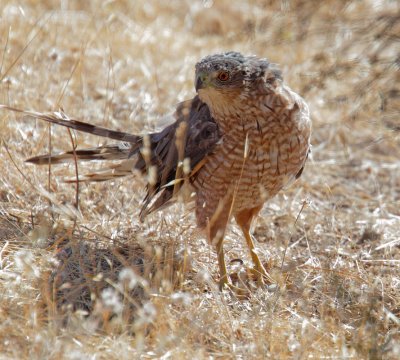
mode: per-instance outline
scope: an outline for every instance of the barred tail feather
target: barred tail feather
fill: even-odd
[[[78,182],[101,182],[111,180],[118,178],[127,176],[132,175],[135,167],[136,159],[130,159],[125,161],[124,161],[119,164],[109,166],[106,168],[100,169],[92,173],[85,174],[79,177]],[[75,178],[68,178],[64,180],[67,183],[74,183],[78,180]]]
[[[38,165],[58,164],[72,162],[76,160],[81,161],[104,160],[119,160],[128,158],[132,150],[131,144],[127,143],[121,143],[123,144],[108,145],[95,148],[82,149],[55,154],[48,154],[32,157],[24,161]]]
[[[28,111],[19,109],[9,106],[0,104],[0,109],[6,109],[14,112],[18,112],[39,119],[55,124],[67,127],[76,130],[111,139],[123,141],[135,144],[141,142],[142,138],[139,136],[124,132],[117,131],[102,127],[93,125],[88,123],[77,120],[71,119],[62,111],[50,113],[41,113],[32,111]]]

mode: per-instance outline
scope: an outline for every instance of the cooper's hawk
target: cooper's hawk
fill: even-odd
[[[175,113],[176,121],[160,132],[153,133],[145,137],[110,130],[67,118],[62,114],[56,113],[46,116],[30,113],[34,116],[74,129],[123,141],[121,145],[110,145],[89,149],[71,151],[63,154],[37,156],[26,161],[37,164],[59,163],[76,159],[89,160],[126,159],[122,163],[113,166],[112,170],[85,176],[83,180],[101,181],[130,174],[133,169],[149,174],[148,190],[141,212],[141,218],[152,212],[172,203],[185,182],[193,195],[198,226],[206,231],[210,242],[216,246],[220,273],[220,287],[229,284],[223,249],[224,233],[230,218],[234,217],[242,230],[251,254],[259,283],[268,275],[257,254],[250,231],[251,225],[264,203],[301,175],[309,151],[311,124],[307,105],[303,99],[284,84],[279,70],[265,59],[229,52],[205,57],[196,65],[195,84],[197,95],[192,99],[179,104]]]

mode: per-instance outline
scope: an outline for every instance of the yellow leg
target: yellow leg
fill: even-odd
[[[228,274],[226,266],[225,261],[223,246],[223,236],[221,236],[216,244],[217,253],[218,257],[218,261],[220,274],[219,285],[219,290],[229,289],[239,298],[246,298],[248,294],[248,288],[240,288],[232,284]]]
[[[224,254],[223,245],[223,236],[220,236],[216,243],[216,248],[217,252],[219,269],[220,274],[219,287],[221,291],[224,287],[229,286],[229,283],[227,271]]]
[[[241,228],[243,233],[246,240],[247,245],[250,251],[250,254],[255,267],[256,275],[259,286],[264,285],[264,280],[267,280],[269,282],[273,282],[271,278],[268,274],[261,262],[257,254],[252,237],[250,233],[250,229],[253,218],[257,215],[261,208],[262,207],[255,207],[257,208],[247,209],[242,211],[235,216],[236,220],[238,224]]]
[[[243,228],[242,226],[242,230],[248,246],[252,260],[255,266],[256,274],[257,278],[257,282],[260,286],[264,285],[264,279],[269,280],[267,281],[272,282],[272,280],[265,269],[260,260],[257,254],[252,237],[250,233],[249,229]]]
[[[225,198],[221,199],[219,202],[216,210],[208,223],[208,236],[209,240],[212,244],[216,246],[217,255],[220,274],[219,286],[221,290],[226,286],[230,287],[230,284],[228,275],[224,256],[223,243],[225,231],[228,222],[230,217],[230,209],[232,202],[232,198],[230,194],[226,194]]]

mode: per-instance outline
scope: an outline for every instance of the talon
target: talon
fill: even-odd
[[[252,269],[252,274],[255,278],[259,287],[264,287],[275,283],[274,281],[268,273],[264,268],[265,267],[259,268],[256,267]]]
[[[225,287],[229,287],[231,284],[228,279],[227,275],[225,275],[221,277],[219,281],[219,290],[222,291]]]
[[[237,286],[233,284],[229,281],[222,281],[222,278],[219,283],[219,287],[220,291],[227,290],[228,290],[233,294],[239,299],[245,299],[249,297],[250,292],[248,288],[242,288]]]

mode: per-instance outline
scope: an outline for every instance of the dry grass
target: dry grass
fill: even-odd
[[[224,358],[246,358],[303,359],[307,358],[396,359],[400,357],[400,56],[399,49],[400,19],[398,2],[389,0],[266,1],[91,1],[1,1],[0,10],[0,103],[38,111],[55,111],[61,107],[70,116],[117,129],[139,132],[153,128],[159,117],[172,110],[177,102],[193,96],[193,66],[201,56],[226,49],[261,55],[281,65],[287,82],[308,100],[313,116],[313,154],[299,183],[267,204],[258,221],[256,230],[261,256],[272,264],[271,273],[279,285],[275,291],[255,291],[245,301],[217,291],[214,285],[217,269],[214,251],[195,233],[193,217],[181,204],[152,216],[143,224],[138,223],[138,210],[143,194],[143,181],[138,176],[105,184],[81,185],[78,196],[74,185],[62,183],[62,175],[74,175],[74,166],[39,168],[23,163],[24,158],[51,150],[72,149],[71,139],[66,130],[2,110],[0,114],[1,143],[0,232],[0,359],[31,359]],[[248,255],[238,230],[233,226],[225,241],[229,259],[242,258],[247,263]],[[78,133],[72,140],[80,147],[97,145],[104,140]],[[74,208],[76,196],[79,201],[79,214]]]

